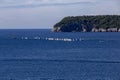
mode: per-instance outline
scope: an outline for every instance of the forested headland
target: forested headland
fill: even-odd
[[[96,16],[69,16],[64,18],[59,22],[54,25],[52,29],[52,31],[57,32],[116,32],[120,31],[120,15],[98,15]]]

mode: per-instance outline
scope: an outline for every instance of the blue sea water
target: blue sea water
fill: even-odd
[[[46,29],[30,29],[32,30],[23,29],[19,30],[15,29],[14,30],[10,29],[12,30],[0,30],[0,80],[120,80],[120,33],[114,32],[110,32],[94,33],[90,32],[86,33],[76,33],[78,32],[72,33],[66,33],[60,32],[56,33]]]

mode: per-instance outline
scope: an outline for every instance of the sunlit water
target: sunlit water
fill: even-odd
[[[54,33],[49,31],[51,30],[0,30],[0,80],[120,80],[120,33],[113,33],[115,32],[109,33],[103,33],[105,32],[99,33]]]

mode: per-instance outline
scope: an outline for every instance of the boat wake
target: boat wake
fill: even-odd
[[[76,41],[82,41],[82,39],[80,38],[78,39],[77,37],[76,39],[72,38],[56,38],[48,37],[44,38],[40,37],[35,37],[31,38],[27,37],[21,37],[22,40],[31,40],[29,39],[36,40],[40,40],[53,41],[69,41],[67,42]]]
[[[92,39],[78,38],[60,38],[46,37],[41,37],[35,36],[37,37],[26,37],[14,38],[14,39],[27,40],[38,40],[51,41],[58,41],[71,42],[77,42],[80,41],[78,42],[83,41],[96,41],[101,43],[105,42],[105,40],[97,39]]]

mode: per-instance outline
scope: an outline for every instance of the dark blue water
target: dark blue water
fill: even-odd
[[[104,33],[105,32],[99,33],[54,33],[49,31],[51,30],[0,30],[0,80],[120,80],[120,33],[113,33],[115,32],[109,33],[110,32]]]

